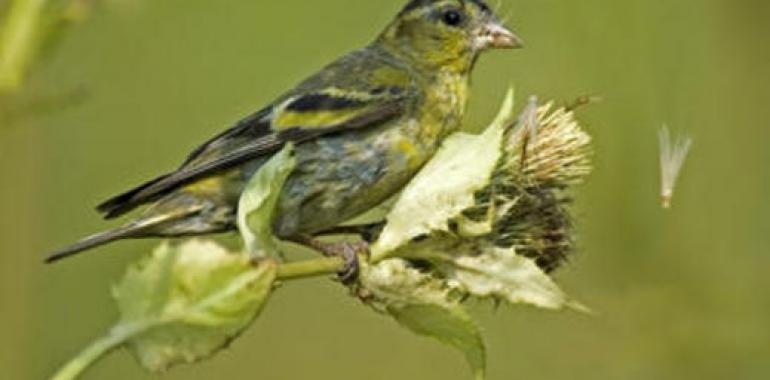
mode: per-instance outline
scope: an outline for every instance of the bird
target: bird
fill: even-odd
[[[281,188],[272,229],[277,238],[311,247],[325,254],[345,257],[348,274],[356,268],[355,242],[325,243],[317,237],[379,205],[399,192],[433,155],[447,136],[460,129],[468,98],[470,77],[480,55],[487,50],[521,48],[523,43],[483,0],[410,0],[371,43],[334,61],[270,103],[193,150],[178,168],[103,202],[96,209],[109,221],[143,206],[147,206],[136,218],[117,228],[87,237],[50,255],[45,261],[51,263],[117,240],[145,238],[178,238],[235,231],[238,200],[248,181],[267,161],[288,144],[293,144],[297,164]]]

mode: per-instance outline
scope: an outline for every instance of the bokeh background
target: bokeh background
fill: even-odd
[[[770,2],[759,0],[503,0],[501,8],[528,45],[524,50],[492,53],[484,57],[476,69],[468,127],[481,127],[493,116],[508,85],[515,85],[520,99],[529,94],[564,100],[587,94],[600,95],[605,101],[579,112],[595,139],[596,174],[575,195],[581,252],[556,277],[566,290],[598,312],[593,316],[542,311],[524,307],[473,307],[484,327],[489,349],[489,379],[770,379],[770,169],[770,96]],[[42,379],[110,326],[116,315],[108,290],[127,266],[155,244],[149,241],[120,243],[51,268],[40,263],[47,251],[106,226],[91,209],[99,200],[175,166],[192,147],[265,103],[330,60],[371,40],[405,2],[348,0],[300,1],[121,0],[100,4],[88,18],[67,30],[34,67],[24,89],[0,99],[0,374],[3,379]],[[322,279],[287,285],[273,299],[260,320],[227,351],[200,365],[180,367],[161,377],[147,375],[125,351],[116,352],[87,373],[86,379],[469,379],[469,372],[459,353],[411,333],[357,303],[333,282]],[[663,124],[692,135],[696,141],[671,211],[659,208],[656,130]]]

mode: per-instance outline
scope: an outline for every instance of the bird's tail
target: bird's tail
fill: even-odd
[[[121,227],[87,237],[69,246],[55,252],[44,261],[48,263],[52,263],[78,254],[84,251],[119,240],[126,239],[157,237],[171,237],[194,236],[228,231],[233,228],[234,214],[233,207],[228,204],[215,204],[209,199],[197,197],[194,193],[178,192],[165,197],[155,205],[147,210],[137,219]]]
[[[45,263],[52,263],[74,256],[87,250],[113,242],[118,240],[141,237],[145,227],[133,223],[111,230],[99,233],[85,238],[71,245],[57,251],[45,259]]]

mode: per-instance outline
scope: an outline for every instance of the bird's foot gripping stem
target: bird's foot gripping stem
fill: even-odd
[[[317,240],[313,238],[304,238],[302,243],[320,252],[327,257],[339,257],[343,259],[345,264],[340,272],[338,272],[338,277],[343,284],[350,285],[357,281],[360,270],[359,255],[369,256],[369,244],[363,241],[351,242],[347,241],[330,243]]]

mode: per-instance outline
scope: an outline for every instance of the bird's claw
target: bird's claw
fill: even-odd
[[[344,260],[345,264],[342,270],[338,274],[339,280],[345,285],[351,285],[357,281],[360,271],[359,254],[364,254],[368,256],[369,252],[369,247],[367,243],[363,242],[344,242],[342,243],[335,244],[333,251],[333,255],[340,257]]]
[[[295,237],[295,241],[321,252],[324,256],[331,257],[338,257],[344,259],[344,266],[338,273],[338,277],[341,282],[346,285],[353,285],[358,279],[360,270],[359,255],[369,256],[369,243],[362,241],[345,241],[333,243],[324,242],[312,237],[304,236]]]
[[[337,275],[340,281],[345,285],[351,285],[357,281],[360,270],[360,264],[358,258],[358,254],[356,250],[349,246],[344,246],[340,252],[345,263],[341,271],[339,271]]]

